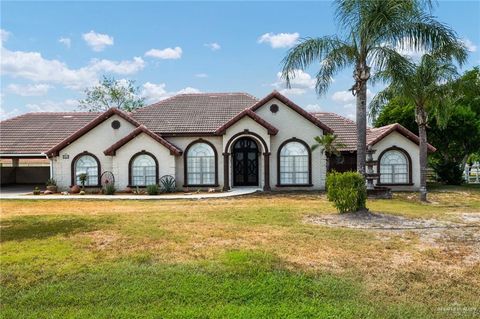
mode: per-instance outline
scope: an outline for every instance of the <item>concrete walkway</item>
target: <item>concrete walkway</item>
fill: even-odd
[[[135,195],[131,194],[109,195],[61,195],[57,194],[47,195],[32,195],[30,190],[30,193],[20,192],[14,192],[1,190],[0,195],[0,200],[11,199],[43,200],[82,200],[86,199],[93,200],[91,199],[102,200],[163,200],[186,199],[197,199],[220,198],[245,195],[261,191],[261,188],[235,188],[228,192],[210,193],[192,193],[176,194],[154,195]]]

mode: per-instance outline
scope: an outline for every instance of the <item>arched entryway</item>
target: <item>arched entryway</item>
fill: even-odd
[[[260,152],[259,147],[255,140],[249,137],[242,137],[235,141],[232,148],[233,162],[233,186],[259,186],[259,156]]]
[[[245,130],[230,137],[225,147],[223,155],[224,169],[224,183],[223,190],[226,191],[230,190],[230,187],[247,186],[263,186],[263,190],[270,191],[270,154],[268,145],[262,137],[258,134],[249,130]],[[237,179],[235,176],[235,170],[237,170]],[[240,175],[244,178],[239,177]]]

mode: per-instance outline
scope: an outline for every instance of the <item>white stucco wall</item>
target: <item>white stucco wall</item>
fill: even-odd
[[[60,190],[68,190],[71,185],[71,169],[72,161],[77,155],[86,151],[93,154],[99,159],[101,167],[101,173],[112,170],[112,157],[104,155],[103,151],[120,139],[132,131],[136,127],[116,114],[100,124],[60,151],[59,156],[52,158],[53,178],[55,179]],[[121,124],[120,129],[113,129],[110,123],[117,119]],[[64,156],[68,156],[68,159],[64,159]]]
[[[123,190],[129,185],[129,165],[130,161],[134,155],[142,151],[145,151],[152,154],[157,159],[159,168],[159,173],[158,177],[160,178],[165,175],[169,175],[176,176],[175,163],[175,156],[170,154],[170,150],[165,147],[143,132],[117,150],[115,155],[111,157],[112,159],[112,171],[116,179],[115,183],[117,190]]]
[[[256,111],[262,118],[277,128],[279,131],[276,136],[271,136],[270,181],[271,189],[280,189],[285,190],[290,188],[282,187],[276,187],[277,183],[277,155],[279,146],[285,141],[294,137],[298,138],[310,146],[315,143],[313,137],[323,135],[323,130],[278,100],[272,99]],[[307,187],[302,189],[325,189],[326,163],[325,157],[322,153],[320,147],[312,152],[312,187]],[[278,112],[274,113],[270,112],[270,105],[277,104],[279,108]],[[299,189],[297,186],[290,189]]]
[[[217,153],[217,161],[218,159],[217,167],[219,188],[223,186],[224,181],[223,176],[223,159],[222,152],[223,154],[222,136],[206,136],[202,137],[165,137],[165,139],[173,144],[185,152],[186,149],[191,143],[200,139],[207,141],[213,145]],[[177,187],[181,188],[185,185],[184,166],[184,159],[185,153],[183,153],[182,156],[175,157],[175,165],[176,169],[175,175]]]
[[[412,178],[413,186],[387,186],[395,190],[418,190],[420,186],[420,177],[419,154],[419,149],[418,145],[407,138],[401,134],[397,132],[393,132],[387,136],[380,141],[372,147],[376,151],[373,157],[375,161],[378,160],[380,155],[384,150],[394,146],[401,148],[406,151],[409,155],[411,159],[412,163]]]

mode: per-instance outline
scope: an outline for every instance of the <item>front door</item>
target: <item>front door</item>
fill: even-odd
[[[233,186],[258,186],[258,156],[259,152],[258,147],[256,143],[253,139],[247,137],[243,137],[236,141],[233,147]]]

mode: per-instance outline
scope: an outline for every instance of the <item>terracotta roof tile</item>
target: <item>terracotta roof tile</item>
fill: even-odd
[[[333,129],[334,133],[338,136],[338,141],[346,146],[340,150],[344,151],[355,151],[356,149],[357,132],[356,127],[356,123],[353,121],[335,113],[327,112],[317,112],[312,114]],[[394,131],[398,132],[415,143],[419,144],[419,137],[398,123],[388,125],[377,128],[367,128],[367,145],[373,145],[377,143],[389,134]],[[434,152],[436,149],[432,145],[428,144],[429,151]]]
[[[242,111],[257,102],[257,98],[245,93],[201,93],[197,94],[181,94],[140,109],[131,114],[134,118],[156,133],[175,133],[179,134],[192,133],[203,133],[212,134],[222,125]]]
[[[5,154],[25,154],[42,153],[47,151],[78,130],[97,117],[101,113],[93,112],[40,112],[35,113],[28,113],[0,122],[0,153]]]

